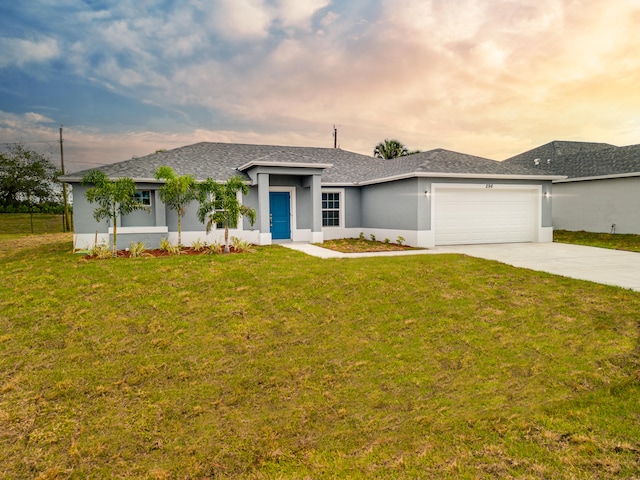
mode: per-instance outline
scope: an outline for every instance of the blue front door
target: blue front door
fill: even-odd
[[[272,239],[291,239],[290,224],[290,194],[287,192],[269,192],[270,206],[270,230],[272,235]]]

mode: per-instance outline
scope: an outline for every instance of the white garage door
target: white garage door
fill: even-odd
[[[540,190],[536,188],[488,184],[480,185],[433,185],[432,209],[432,218],[436,245],[524,242],[535,242],[539,215],[538,210]]]

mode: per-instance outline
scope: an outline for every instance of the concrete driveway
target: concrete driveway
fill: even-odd
[[[453,253],[464,254],[471,256],[498,261],[510,265],[608,285],[640,291],[640,253],[627,252],[614,250],[558,243],[527,243],[444,246],[426,250],[413,250],[409,251],[349,254],[336,252],[303,242],[281,245],[321,258],[353,258],[369,256],[390,256]]]
[[[516,244],[492,244],[437,247],[435,250],[441,253],[458,253],[486,259],[494,260],[514,266],[536,270],[578,279],[640,291],[640,253],[629,252],[607,249],[558,243],[520,243]]]

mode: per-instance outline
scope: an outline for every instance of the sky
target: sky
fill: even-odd
[[[411,150],[445,149],[501,160],[554,140],[605,142],[620,146],[640,143],[640,0],[57,0],[32,0],[0,3],[0,144],[20,143],[48,154],[54,163],[59,162],[59,128],[63,124],[65,168],[71,172],[204,141],[332,147],[335,124],[340,149],[371,155],[376,144],[387,138],[401,140]]]

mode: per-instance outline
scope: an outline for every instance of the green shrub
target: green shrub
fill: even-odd
[[[389,238],[385,238],[384,240],[384,244],[390,244],[390,240]]]
[[[170,242],[167,238],[163,237],[160,242],[160,249],[165,251],[171,255],[177,255],[181,253],[181,249],[179,245],[175,245]]]
[[[112,257],[113,253],[110,246],[107,244],[100,244],[94,246],[90,251],[90,255],[94,256],[99,259],[107,259]]]
[[[199,252],[204,250],[207,246],[206,242],[202,242],[199,238],[192,242],[191,247],[193,250]]]
[[[129,246],[129,251],[130,255],[132,258],[136,258],[142,256],[147,248],[147,244],[142,242],[134,242],[132,241]]]
[[[247,241],[245,241],[238,237],[232,236],[231,239],[231,244],[235,252],[249,252],[251,244]]]
[[[359,237],[360,240],[365,240],[365,236],[363,232],[360,232]]]
[[[405,238],[401,236],[398,236],[396,240],[396,242],[399,246],[403,246],[405,241]]]
[[[209,253],[212,254],[219,254],[223,252],[224,250],[224,246],[215,240],[214,242],[209,245],[209,249],[210,249]]]
[[[376,241],[376,238],[374,234],[371,234],[370,237],[371,241]]]

